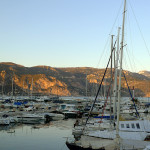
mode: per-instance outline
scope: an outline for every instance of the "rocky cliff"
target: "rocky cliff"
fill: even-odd
[[[105,69],[90,68],[86,67],[66,68],[55,68],[47,66],[41,66],[27,67],[13,63],[9,63],[5,62],[6,63],[0,63],[0,93],[5,93],[3,94],[11,95],[13,90],[13,94],[20,95],[32,94],[35,95],[39,94],[46,95],[72,96],[85,96],[87,93],[87,96],[94,96],[96,93],[104,73]],[[126,77],[129,85],[132,90],[134,85],[135,92],[135,96],[150,96],[150,77],[140,73],[134,73],[127,71],[123,71]],[[105,78],[105,82],[101,83],[103,84],[99,95],[103,95],[105,90],[106,92],[109,87],[111,82],[111,77],[110,70],[109,68]],[[122,75],[122,96],[129,96],[129,94],[126,82]]]

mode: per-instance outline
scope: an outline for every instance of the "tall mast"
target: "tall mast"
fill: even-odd
[[[87,71],[86,73],[86,98],[87,96]]]
[[[121,94],[121,81],[122,69],[122,65],[123,53],[124,39],[124,30],[125,18],[126,4],[126,0],[124,0],[124,9],[123,16],[122,31],[122,35],[121,46],[121,50],[120,65],[119,80],[118,95],[118,99],[117,114],[117,121],[116,132],[116,136],[119,141],[119,123],[120,109]]]
[[[33,77],[32,80],[31,87],[32,85],[31,94],[31,100],[32,100],[33,88]]]
[[[3,101],[4,93],[3,89],[4,87],[4,81],[2,81],[2,99]]]
[[[12,93],[11,94],[13,100],[13,78],[14,74],[13,72],[12,79]]]
[[[24,90],[24,79],[23,81],[23,86],[22,91],[23,89],[22,96],[25,94],[23,94]]]
[[[106,79],[104,77],[104,101],[106,98]]]
[[[134,87],[133,85],[133,98],[135,98],[135,94]]]
[[[117,96],[116,98],[117,92],[117,79],[118,69],[118,65],[119,51],[119,40],[120,30],[120,26],[118,29],[117,45],[116,59],[114,64],[115,66],[114,65],[115,71],[115,77],[114,81],[113,96],[114,96],[113,103],[113,109],[114,121],[115,123],[116,109],[116,100]],[[114,52],[115,54],[115,51]]]
[[[112,119],[111,115],[112,117],[111,105],[112,107],[112,94],[111,96],[112,92],[112,58],[113,44],[113,35],[111,35],[111,81],[110,85],[111,83],[110,92],[110,124],[112,120],[111,117]]]

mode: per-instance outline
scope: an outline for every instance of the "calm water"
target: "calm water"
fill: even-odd
[[[34,129],[35,125],[24,125],[26,124],[21,125],[17,125],[13,127],[12,126],[10,130],[8,127],[0,127],[0,150],[68,150],[68,149],[65,144],[66,138],[67,137],[71,137],[72,132],[72,128],[75,120],[71,119],[67,119],[69,120],[54,121],[44,125],[36,125],[36,129],[35,127]]]

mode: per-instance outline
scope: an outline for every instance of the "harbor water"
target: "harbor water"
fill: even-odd
[[[19,124],[8,126],[1,126],[0,129],[0,150],[68,150],[68,149],[65,143],[67,138],[67,137],[71,137],[72,132],[72,128],[75,121],[75,119],[66,119],[68,120],[51,121],[50,123],[46,124],[31,125],[25,124]]]

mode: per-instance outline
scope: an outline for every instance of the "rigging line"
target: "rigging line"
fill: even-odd
[[[132,70],[134,71],[131,61],[130,56],[129,58],[129,54],[127,50],[127,46],[126,48],[126,52],[129,60],[130,65]],[[134,68],[135,68],[135,67],[134,66]]]
[[[109,38],[108,38],[104,47],[103,52],[101,55],[97,65],[96,67],[97,69],[99,65],[104,54],[104,52],[106,49],[107,43],[108,45]]]
[[[123,3],[123,0],[122,2],[119,9],[117,13],[117,15],[114,22],[109,34],[111,35],[112,32],[118,18],[121,10],[121,7]],[[104,52],[103,52],[100,57],[100,58],[96,67],[98,67],[100,63],[101,59],[104,54]],[[103,51],[105,51],[106,47],[107,43],[108,45],[109,38],[108,38],[104,47]]]
[[[121,10],[121,7],[123,3],[123,0],[118,11],[118,13],[115,19],[114,23],[110,32],[110,35],[112,31],[118,18],[120,14]]]
[[[100,123],[102,123],[102,120],[104,115],[104,112],[107,105],[108,98],[110,92],[111,95],[110,90],[111,90],[111,85],[112,85],[113,81],[112,79],[108,89],[109,88],[107,92],[107,99],[106,99],[106,102],[104,103],[104,106],[102,111],[102,116],[100,120]],[[113,77],[114,77],[114,71],[113,71]],[[112,118],[110,118],[111,120]],[[110,117],[112,117],[110,116]],[[111,111],[111,110],[110,111]]]
[[[123,68],[126,68],[126,70],[129,70],[128,63],[127,65],[127,60],[125,56],[125,52],[124,55],[124,59],[123,57],[124,61]]]
[[[129,61],[130,65],[132,70],[134,70],[132,65],[131,60],[129,56],[129,54],[127,50],[127,46],[126,49],[126,50]],[[133,81],[133,86],[134,84],[135,78],[133,78],[132,83]],[[133,67],[136,69],[136,66]],[[129,71],[129,72],[133,73],[130,71]],[[126,64],[127,64],[127,63],[126,62]]]
[[[139,29],[141,36],[144,42],[146,48],[149,55],[150,57],[150,52],[147,45],[143,35],[139,24],[134,12],[132,7],[130,3],[130,0],[129,3],[133,14],[135,18],[135,20]]]
[[[139,113],[137,110],[134,100],[134,98],[133,97],[129,86],[124,72],[122,71],[124,77],[129,91],[129,93],[132,99],[132,101],[136,111],[136,116],[140,118]]]
[[[126,51],[124,59],[125,63],[124,64],[124,69],[125,67],[127,71],[128,69],[128,72],[131,68],[131,70],[135,70],[133,68],[133,66],[131,62],[130,56],[127,50],[127,47],[126,49],[125,53]],[[128,61],[129,59],[129,64],[127,63]],[[126,57],[126,55],[127,55],[127,56]],[[127,58],[128,58],[128,59],[127,60]],[[119,61],[120,63],[120,60]],[[135,67],[136,69],[136,66]],[[130,72],[131,72],[131,71],[130,71]]]
[[[135,56],[135,60],[138,62],[139,66],[140,64],[143,69],[141,70],[146,70],[145,65],[144,67],[141,61],[141,60],[136,57]]]
[[[92,111],[95,103],[97,99],[98,95],[102,85],[102,83],[106,74],[108,67],[109,64],[111,59],[111,55],[110,57],[106,67],[105,71],[103,75],[103,78],[102,79],[99,87],[94,101],[92,105],[87,119],[85,125],[86,125]],[[84,130],[84,129],[83,128],[83,130]]]
[[[130,37],[131,49],[131,53],[132,57],[134,58],[134,57],[133,48],[134,50],[133,45],[132,37],[131,30],[131,26],[129,16],[129,12],[127,16],[128,17],[128,21],[127,21],[129,24],[129,29]],[[135,60],[133,59],[133,61],[132,59],[135,70],[138,70],[137,69],[135,64]],[[137,71],[135,71],[135,72],[136,72]]]
[[[105,76],[110,62],[111,58],[113,53],[112,53],[111,54],[108,61],[105,71],[103,75],[103,78],[102,79],[99,87],[94,101],[89,112],[89,114],[86,120],[85,126],[86,126],[88,120],[93,109],[98,96],[103,82]],[[114,48],[116,44],[116,40],[112,49],[112,51],[113,52],[115,48]],[[82,131],[84,131],[85,128],[86,127],[84,127]]]
[[[102,112],[102,117],[100,118],[100,122],[98,123],[101,123],[103,118],[105,109],[107,105],[108,98],[111,87],[111,83],[109,86],[109,88],[107,92],[107,98],[104,104],[104,106]]]

